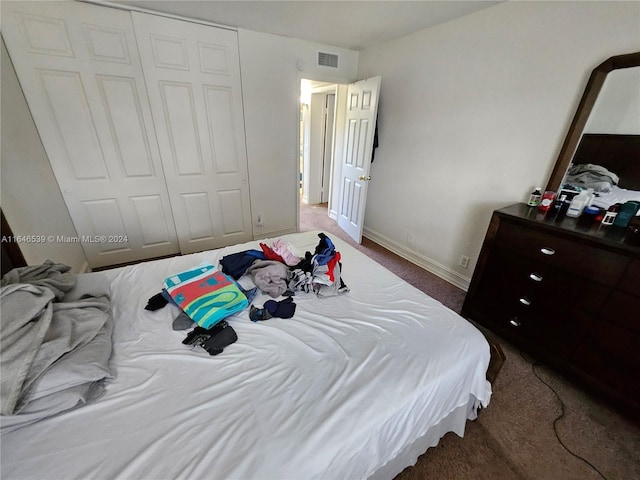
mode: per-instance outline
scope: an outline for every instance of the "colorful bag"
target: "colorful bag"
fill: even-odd
[[[248,307],[248,300],[233,279],[211,265],[205,265],[200,267],[173,275],[164,281],[164,288],[179,307],[195,322],[202,327],[208,329],[223,319]]]

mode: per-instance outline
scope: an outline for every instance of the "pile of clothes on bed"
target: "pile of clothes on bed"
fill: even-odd
[[[228,255],[221,259],[222,271],[237,280],[246,275],[251,275],[256,286],[262,291],[275,298],[285,294],[292,295],[296,292],[314,293],[321,297],[332,296],[349,291],[341,276],[341,257],[330,238],[323,233],[319,233],[320,240],[313,253],[307,251],[303,258],[297,257],[292,251],[290,246],[280,239],[276,240],[271,246],[261,243],[261,251],[249,250]]]
[[[280,238],[270,244],[260,243],[260,250],[252,249],[229,254],[220,259],[221,270],[211,264],[201,265],[190,270],[177,273],[164,280],[162,291],[150,298],[145,309],[153,311],[170,304],[177,306],[181,311],[172,324],[175,330],[193,329],[182,343],[202,347],[213,356],[221,353],[224,348],[237,340],[237,335],[225,319],[249,307],[249,318],[254,322],[267,320],[275,317],[290,318],[294,316],[296,305],[292,298],[298,292],[313,293],[321,297],[333,296],[350,291],[341,277],[341,256],[330,239],[323,233],[319,233],[320,240],[313,253],[306,251],[304,257],[297,256],[290,245]],[[281,300],[267,300],[262,307],[250,305],[258,290],[274,299],[285,297]],[[238,281],[245,276],[250,277],[255,287],[247,290]]]
[[[0,391],[1,431],[4,433],[39,420],[84,405],[104,394],[105,382],[114,377],[109,365],[112,349],[112,337],[113,321],[111,309],[110,288],[106,277],[97,273],[77,275],[71,272],[69,266],[48,261],[41,265],[18,268],[10,271],[2,278],[0,292]]]

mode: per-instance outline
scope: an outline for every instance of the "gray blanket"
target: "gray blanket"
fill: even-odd
[[[110,303],[110,290],[106,278],[100,274],[73,275],[66,266],[48,261],[41,265],[13,270],[3,277],[0,298],[2,313],[0,325],[0,397],[1,429],[2,433],[84,404],[102,394],[105,380],[112,377],[108,363],[111,353],[112,317]]]
[[[607,193],[611,191],[613,186],[619,184],[619,178],[615,173],[611,172],[602,166],[593,164],[576,164],[569,167],[565,181],[569,184],[583,188],[593,188],[595,192]]]

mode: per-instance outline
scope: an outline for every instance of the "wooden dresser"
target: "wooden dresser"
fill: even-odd
[[[526,352],[600,393],[638,420],[640,413],[640,247],[629,243],[631,239],[624,229],[615,227],[587,226],[579,220],[566,217],[558,220],[524,204],[516,204],[494,212],[462,310],[463,315],[494,332]]]

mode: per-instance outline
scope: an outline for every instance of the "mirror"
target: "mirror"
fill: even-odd
[[[562,185],[568,183],[585,188],[592,186],[596,192],[603,190],[599,195],[601,206],[605,208],[614,203],[640,199],[640,52],[611,57],[593,70],[566,137],[546,188],[547,190],[558,191]]]

